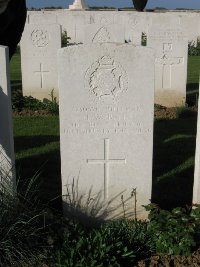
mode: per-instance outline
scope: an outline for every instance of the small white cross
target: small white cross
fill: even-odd
[[[164,54],[161,58],[156,58],[156,63],[162,65],[162,87],[163,89],[167,88],[171,88],[172,72],[172,66],[175,65],[182,64],[184,61],[185,60],[181,57],[168,57],[168,56]]]
[[[49,73],[49,71],[45,71],[43,68],[43,64],[41,62],[40,64],[40,70],[39,71],[35,71],[35,73],[40,75],[40,84],[41,90],[43,88],[44,80],[44,75],[45,73]]]
[[[90,164],[103,164],[104,166],[104,199],[107,199],[108,197],[108,190],[109,172],[109,165],[112,164],[126,164],[126,159],[110,159],[109,156],[109,144],[110,140],[108,139],[104,139],[104,159],[87,159],[87,163]]]

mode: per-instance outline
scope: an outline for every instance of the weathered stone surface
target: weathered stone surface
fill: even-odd
[[[137,187],[137,218],[144,218],[146,214],[141,206],[149,203],[151,196],[152,172],[153,121],[154,83],[154,68],[150,67],[154,65],[154,55],[151,49],[124,44],[114,44],[110,43],[104,44],[94,43],[96,44],[73,46],[60,50],[58,55],[59,69],[60,112],[61,149],[62,183],[63,196],[68,194],[72,184],[78,182],[79,197],[84,196],[93,202],[100,197],[100,201],[96,208],[98,210],[100,206],[114,199],[109,206],[115,210],[114,215],[123,215],[123,207],[122,202],[129,198],[125,204],[126,216],[134,215],[134,204],[133,189]]]
[[[125,33],[124,26],[119,24],[114,24],[103,26],[104,25],[92,24],[88,24],[90,25],[85,25],[81,27],[77,30],[77,35],[79,36],[83,35],[82,40],[83,44],[92,43],[97,43],[114,42],[125,43]]]
[[[2,183],[6,177],[7,183],[10,179],[11,184],[15,186],[15,178],[14,163],[15,165],[14,156],[13,131],[12,126],[12,118],[11,97],[10,84],[9,61],[8,48],[0,46],[0,67],[1,65],[0,74],[0,126],[1,124],[0,131],[0,183]]]
[[[61,29],[59,25],[55,24],[30,24],[26,26],[21,43],[21,58],[22,74],[23,94],[27,96],[31,96],[41,100],[44,98],[50,98],[50,94],[53,89],[56,97],[58,94],[58,88],[57,65],[57,51],[61,46]]]

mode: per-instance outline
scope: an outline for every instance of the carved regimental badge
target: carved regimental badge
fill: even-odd
[[[86,77],[86,87],[87,89],[89,84],[89,86],[91,94],[99,99],[104,100],[108,99],[113,100],[117,98],[121,93],[127,91],[128,85],[128,81],[127,76],[125,71],[120,64],[110,57],[111,56],[106,55],[102,57],[89,68],[86,72],[85,79]]]
[[[31,39],[34,46],[39,47],[46,47],[48,45],[49,41],[49,39],[48,32],[44,30],[38,29],[34,30],[31,34]]]

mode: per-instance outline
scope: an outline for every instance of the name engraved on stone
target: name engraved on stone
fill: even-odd
[[[94,36],[92,40],[93,43],[98,43],[109,42],[111,38],[110,39],[110,34],[107,28],[105,27],[103,27],[99,29]]]
[[[140,105],[133,107],[121,107],[113,106],[107,105],[109,106],[97,107],[92,106],[86,107],[87,106],[72,109],[71,112],[77,119],[75,120],[69,120],[64,129],[64,133],[68,135],[92,135],[96,134],[101,135],[108,134],[108,133],[113,135],[124,134],[140,135],[143,134],[150,133],[149,128],[144,126],[142,122],[138,118],[143,115],[144,108]]]
[[[43,69],[43,65],[44,64],[40,63],[40,67],[39,71],[34,71],[34,73],[38,75],[39,73],[40,77],[40,88],[42,89],[44,85],[44,75],[50,72],[48,71]]]
[[[116,99],[122,92],[126,92],[128,89],[128,82],[127,75],[125,71],[120,64],[113,59],[108,55],[104,55],[106,56],[103,56],[90,67],[87,70],[85,76],[85,85],[87,89],[89,87],[91,94],[100,100],[108,100],[106,99],[112,100]]]
[[[46,47],[49,43],[49,39],[48,32],[44,30],[39,29],[35,29],[31,34],[31,39],[34,46],[39,47]]]
[[[172,88],[172,66],[174,65],[183,64],[184,62],[184,58],[182,57],[169,57],[165,54],[160,58],[156,58],[155,62],[157,63],[155,64],[161,64],[163,66],[162,69],[162,87],[163,89]]]
[[[110,159],[109,156],[110,152],[109,148],[110,150],[109,144],[110,146],[110,140],[106,138],[105,140],[104,138],[104,158],[102,159],[87,159],[87,163],[90,164],[103,164],[104,166],[104,198],[105,200],[108,199],[108,193],[109,195],[108,188],[108,184],[110,179],[110,175],[109,170],[110,164],[126,164],[126,159]]]
[[[179,30],[173,30],[167,29],[169,30],[159,30],[152,32],[151,33],[149,37],[153,40],[184,40],[182,39],[187,38],[187,35],[183,32]]]
[[[114,17],[110,16],[111,17],[108,16],[100,18],[100,24],[107,25],[114,23],[113,22],[113,18]]]

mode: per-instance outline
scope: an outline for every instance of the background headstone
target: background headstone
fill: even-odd
[[[188,43],[187,38],[184,33],[181,29],[163,28],[153,28],[149,30],[147,38],[147,43],[148,47],[154,48],[156,52],[155,65],[155,103],[168,107],[181,106],[185,105],[186,97],[186,89],[187,75]]]
[[[58,93],[57,60],[57,51],[61,46],[61,29],[60,25],[54,24],[27,24],[24,31],[20,45],[21,49],[21,61],[22,75],[23,95],[27,96],[31,96],[41,100],[45,98],[50,99],[50,94],[53,89],[54,91],[54,95],[58,97]]]
[[[131,196],[133,189],[137,187],[137,212],[138,218],[144,218],[146,215],[141,205],[149,204],[151,196],[152,174],[153,121],[154,85],[154,55],[153,50],[126,44],[97,43],[93,44],[73,46],[60,50],[58,58],[59,66],[60,118],[61,157],[62,179],[62,193],[66,196],[68,187],[78,180],[79,196],[83,195],[87,196],[92,188],[91,198],[95,199],[100,193],[104,203],[116,197],[111,206],[115,208],[118,215],[122,215],[123,211],[121,196],[124,200],[130,198],[130,202],[125,203],[125,207],[128,214],[133,216],[134,202]]]
[[[3,182],[6,177],[6,181],[10,180],[14,187],[15,185],[15,178],[14,163],[15,165],[14,154],[13,131],[12,126],[12,118],[11,97],[10,84],[9,61],[8,48],[6,47],[0,46],[0,126],[1,124],[0,131],[0,182]]]

